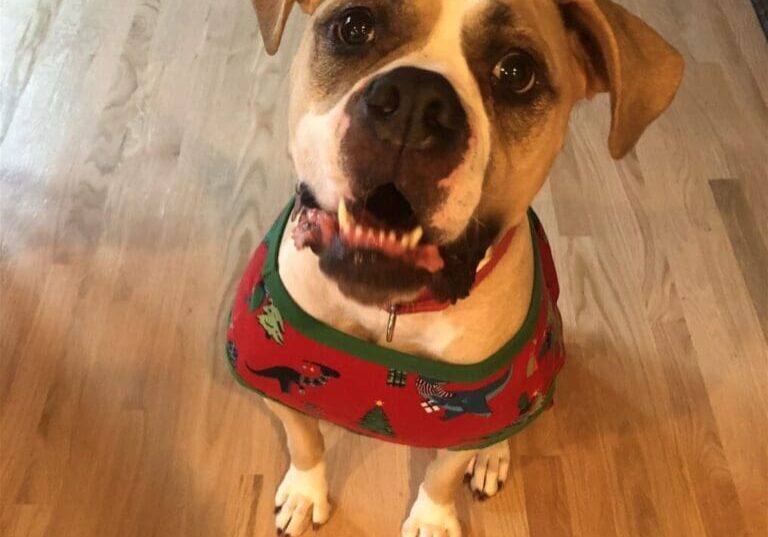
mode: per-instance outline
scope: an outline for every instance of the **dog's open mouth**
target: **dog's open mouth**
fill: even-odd
[[[342,248],[358,260],[384,260],[397,265],[425,271],[433,275],[443,268],[444,262],[438,247],[428,241],[409,203],[392,183],[378,188],[364,200],[341,200],[336,212],[322,210],[309,190],[300,186],[293,215],[298,216],[298,223],[293,232],[293,239],[298,249],[309,247],[318,254],[333,247]]]
[[[437,244],[421,226],[418,218],[405,196],[392,184],[381,185],[363,199],[341,201],[335,211],[322,209],[308,186],[301,184],[298,189],[293,216],[298,221],[291,234],[297,249],[309,248],[318,256],[321,270],[335,281],[344,294],[362,303],[374,305],[391,304],[395,301],[410,300],[426,288],[435,300],[453,302],[468,296],[480,264],[497,235],[500,228],[496,222],[473,219],[459,238],[448,244]]]

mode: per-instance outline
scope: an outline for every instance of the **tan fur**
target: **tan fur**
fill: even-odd
[[[314,467],[322,460],[324,452],[324,441],[319,429],[318,420],[314,418],[296,411],[278,403],[265,399],[265,402],[270,409],[281,421],[285,430],[291,463],[301,470],[308,470]]]
[[[345,179],[332,162],[316,162],[325,158],[343,127],[343,118],[328,115],[335,108],[342,110],[343,99],[370,76],[394,65],[411,64],[439,71],[454,84],[484,145],[478,158],[486,168],[480,177],[469,169],[462,178],[480,189],[475,208],[477,216],[501,218],[505,228],[518,227],[512,246],[494,273],[467,298],[439,313],[409,315],[400,317],[391,348],[453,363],[478,363],[496,350],[518,330],[529,306],[533,279],[532,247],[526,220],[526,210],[547,177],[552,164],[564,142],[571,109],[576,102],[603,90],[611,92],[612,124],[609,145],[612,156],[619,158],[631,149],[647,126],[670,104],[682,77],[682,61],[678,53],[643,22],[609,0],[506,0],[516,16],[511,33],[544,49],[557,97],[533,115],[502,117],[486,106],[470,65],[459,46],[463,35],[481,35],[485,29],[480,25],[490,6],[488,0],[414,0],[408,3],[423,21],[409,45],[383,58],[363,73],[345,73],[342,87],[323,94],[311,74],[312,36],[307,32],[294,63],[290,123],[293,154],[298,170],[325,170],[328,176],[317,184],[319,204],[329,209],[344,194]],[[384,345],[387,314],[345,298],[336,285],[320,272],[316,258],[309,250],[297,251],[287,230],[279,257],[280,275],[294,300],[313,317],[352,335]],[[452,504],[453,492],[474,452],[441,452],[429,468],[422,491],[430,499],[425,504]],[[322,458],[322,441],[315,422],[271,405],[285,425],[293,465],[310,466]],[[269,52],[275,51],[292,1],[254,0]],[[422,515],[415,506],[402,535],[415,535]],[[315,139],[306,126],[311,116],[325,136]],[[340,0],[326,0],[315,13],[316,17],[339,4]],[[449,215],[461,214],[454,200],[441,209]],[[314,12],[320,1],[302,3],[308,13]],[[306,148],[325,143],[318,155]],[[451,532],[447,521],[440,534]],[[494,458],[500,452],[491,448]],[[471,195],[456,199],[471,200]]]
[[[439,450],[435,459],[429,466],[422,486],[431,499],[437,503],[445,504],[453,501],[453,494],[455,489],[460,483],[465,474],[468,463],[477,453],[473,451],[456,452],[444,450]]]

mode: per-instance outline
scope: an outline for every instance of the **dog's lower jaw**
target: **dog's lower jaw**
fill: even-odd
[[[461,537],[462,533],[454,502],[439,504],[433,500],[422,485],[419,489],[419,493],[407,519],[402,528],[401,537],[418,537],[422,535],[444,535],[448,537]]]
[[[441,302],[449,302],[454,304],[459,300],[468,297],[475,281],[478,267],[489,249],[499,237],[500,227],[495,223],[491,222],[483,223],[475,220],[467,227],[461,239],[439,249],[445,263],[445,268],[432,278],[429,289],[434,299]]]
[[[372,306],[383,306],[405,299],[414,299],[428,284],[432,277],[427,271],[414,269],[375,253],[349,252],[335,239],[326,250],[319,253],[319,265],[322,272],[329,278],[334,281],[343,295],[363,305]],[[359,259],[360,256],[367,257],[369,262]],[[371,259],[378,260],[372,264]]]
[[[492,222],[482,223],[473,220],[458,241],[440,247],[440,253],[446,265],[438,272],[430,275],[426,270],[398,270],[397,262],[391,262],[380,256],[382,264],[378,270],[363,269],[355,264],[357,254],[345,255],[343,247],[335,239],[329,248],[318,254],[321,271],[338,284],[339,289],[346,297],[363,305],[378,306],[396,304],[413,300],[426,288],[437,302],[454,303],[468,297],[474,284],[478,267],[488,249],[499,237],[500,226]]]

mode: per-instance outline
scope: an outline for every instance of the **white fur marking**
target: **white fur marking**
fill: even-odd
[[[293,536],[302,534],[309,524],[308,514],[311,513],[311,523],[322,525],[330,518],[330,504],[328,500],[328,488],[325,473],[325,463],[322,461],[310,470],[303,471],[291,465],[279,487],[275,497],[275,505],[281,508],[276,517],[276,527],[285,531],[288,527],[288,533]]]
[[[325,114],[308,113],[302,117],[297,126],[291,149],[296,169],[299,179],[311,185],[317,200],[323,208],[332,209],[336,207],[340,198],[350,196],[349,181],[341,169],[340,154],[340,144],[349,126],[349,119],[344,113],[345,99]]]

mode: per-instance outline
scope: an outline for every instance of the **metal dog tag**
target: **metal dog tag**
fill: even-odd
[[[397,315],[397,305],[391,305],[389,309],[389,315],[387,324],[386,341],[391,342],[393,338],[396,325]]]

